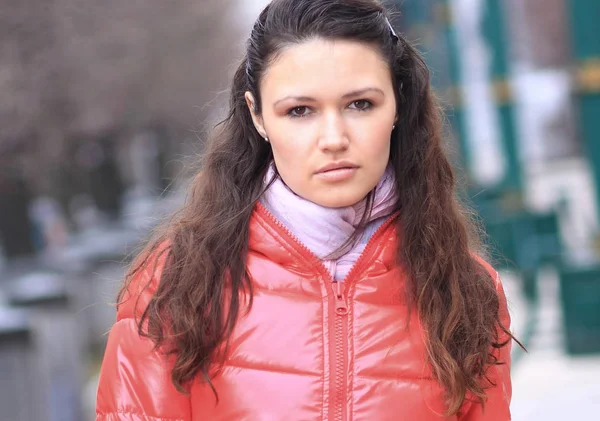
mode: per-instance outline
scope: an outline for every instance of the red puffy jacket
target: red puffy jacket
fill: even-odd
[[[179,394],[171,383],[170,370],[172,360],[153,350],[152,341],[139,337],[134,311],[139,315],[157,287],[159,273],[140,272],[129,288],[131,298],[119,307],[116,322],[110,333],[101,371],[97,400],[97,421],[146,421],[153,420],[186,421],[301,421],[317,420],[388,421],[478,420],[501,421],[510,420],[510,344],[495,352],[505,364],[490,367],[488,376],[497,385],[487,391],[488,399],[484,407],[467,399],[458,414],[444,419],[443,388],[433,379],[426,357],[423,330],[415,313],[406,329],[407,308],[403,299],[403,272],[395,262],[397,243],[393,217],[376,232],[344,283],[335,283],[315,256],[293,238],[260,204],[251,220],[248,266],[254,285],[254,304],[248,315],[241,318],[234,331],[226,364],[214,383],[219,396],[218,405],[211,388],[200,382],[194,382],[189,395]],[[503,323],[508,327],[510,322],[503,291],[498,281]],[[143,286],[151,279],[151,286],[144,290]],[[138,308],[133,307],[139,296]]]

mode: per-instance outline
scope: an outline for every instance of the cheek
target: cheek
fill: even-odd
[[[314,148],[313,135],[310,125],[304,124],[302,126],[290,124],[281,123],[276,125],[272,125],[270,131],[270,137],[271,145],[275,159],[280,162],[284,162],[297,168],[301,168],[309,159]]]
[[[361,153],[365,156],[369,156],[371,159],[376,158],[387,159],[389,156],[389,152],[391,145],[391,125],[389,130],[385,124],[375,124],[368,127],[363,131],[362,136],[358,136],[361,140],[360,143]]]
[[[271,141],[274,158],[277,162],[286,164],[292,167],[300,167],[307,160],[308,154],[306,150],[306,146],[301,142],[288,137],[283,139],[279,138]]]
[[[301,142],[287,136],[284,140],[280,138],[272,143],[273,156],[276,167],[279,173],[287,185],[291,187],[299,195],[299,190],[303,190],[307,180],[309,172],[307,168],[311,155],[306,146],[306,142]]]

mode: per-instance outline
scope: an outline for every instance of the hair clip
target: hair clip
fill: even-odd
[[[399,38],[389,20],[387,16],[384,16],[386,23],[389,28],[391,36],[394,42],[394,43],[398,43],[399,39]]]

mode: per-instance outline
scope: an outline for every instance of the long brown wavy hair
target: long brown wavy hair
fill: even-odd
[[[191,381],[198,378],[210,384],[216,368],[224,361],[227,343],[239,314],[252,305],[252,286],[246,267],[250,216],[263,190],[263,181],[273,156],[270,146],[256,131],[243,94],[249,90],[256,100],[258,115],[261,111],[260,80],[283,48],[314,38],[350,40],[376,46],[391,68],[399,119],[391,136],[390,162],[395,170],[398,194],[398,263],[407,271],[408,301],[415,308],[427,334],[426,346],[433,374],[446,390],[448,414],[456,414],[469,392],[483,403],[486,389],[490,384],[485,372],[490,365],[500,364],[492,351],[507,344],[498,338],[514,338],[500,321],[499,298],[494,279],[473,256],[472,251],[480,248],[477,231],[456,198],[454,173],[443,149],[443,127],[440,108],[432,92],[428,68],[416,50],[400,35],[396,39],[388,24],[389,12],[376,0],[275,0],[261,12],[252,30],[245,55],[233,77],[228,115],[215,129],[201,158],[201,170],[193,180],[185,206],[162,228],[132,265],[117,301],[125,299],[131,278],[153,262],[157,254],[165,253],[166,261],[157,291],[139,318],[139,333],[152,339],[158,348],[166,345],[175,358],[171,381],[183,393]]]

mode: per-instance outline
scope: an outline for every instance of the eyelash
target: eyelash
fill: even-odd
[[[288,111],[287,114],[290,118],[294,118],[294,119],[307,117],[309,115],[295,115],[294,116],[293,111],[300,109],[307,109],[310,107],[306,106],[295,106]],[[368,111],[373,107],[373,103],[368,100],[362,99],[360,100],[356,100],[351,102],[351,105],[357,103],[364,102],[367,104],[366,108],[361,109],[359,108],[353,108],[357,111],[362,112]]]

